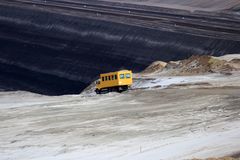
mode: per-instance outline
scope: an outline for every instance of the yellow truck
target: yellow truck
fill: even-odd
[[[110,92],[115,91],[120,92],[128,90],[128,89],[132,84],[133,83],[132,78],[132,71],[130,70],[119,70],[121,71],[112,72],[108,73],[100,74],[99,80],[96,83],[96,87],[95,92],[98,94],[100,94],[104,92]]]

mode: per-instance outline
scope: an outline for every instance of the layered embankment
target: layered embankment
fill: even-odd
[[[44,94],[52,95],[78,93],[94,80],[99,73],[126,68],[136,71],[140,71],[152,62],[158,60],[168,61],[186,58],[194,54],[201,54],[222,55],[228,53],[236,53],[240,52],[240,23],[239,18],[236,14],[218,12],[214,13],[199,12],[193,13],[187,11],[181,10],[123,4],[107,2],[91,1],[92,2],[76,1],[69,2],[63,1],[37,1],[33,2],[25,0],[16,0],[11,2],[5,1],[0,1],[0,65],[1,79],[0,86],[2,90],[26,90]]]

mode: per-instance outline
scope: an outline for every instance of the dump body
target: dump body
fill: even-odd
[[[128,70],[120,70],[122,71],[112,72],[108,73],[100,74],[100,78],[97,83],[96,86],[96,90],[100,91],[104,89],[106,89],[110,90],[114,88],[117,89],[119,89],[119,87],[124,87],[124,89],[126,89],[130,86],[132,85],[132,71]]]

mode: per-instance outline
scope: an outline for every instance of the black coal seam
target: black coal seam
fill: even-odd
[[[196,36],[166,32],[140,27],[135,27],[122,24],[90,19],[39,12],[29,12],[23,9],[20,13],[16,10],[7,10],[5,17],[10,17],[18,19],[19,23],[0,21],[0,34],[5,36],[0,37],[0,56],[6,63],[1,63],[1,67],[0,74],[11,79],[15,79],[18,83],[19,87],[13,84],[12,88],[18,88],[44,94],[53,95],[77,93],[79,92],[96,78],[99,73],[117,70],[123,68],[132,69],[135,71],[139,71],[155,60],[163,60],[167,61],[186,58],[194,54],[203,54],[222,55],[226,53],[235,53],[240,52],[240,44],[239,42],[200,37]],[[8,39],[7,35],[14,37]],[[63,48],[55,46],[59,44]],[[26,66],[26,68],[21,67],[21,65]],[[43,27],[46,25],[52,27]],[[50,72],[43,72],[43,70],[48,71]],[[52,72],[56,69],[56,73]],[[61,72],[61,76],[57,74]],[[82,34],[85,31],[86,35]],[[6,87],[11,89],[11,86]],[[40,70],[33,70],[35,68]]]
[[[0,69],[1,77],[7,77],[9,86],[3,85],[5,86],[4,90],[25,90],[42,94],[48,95],[52,95],[73,94],[79,94],[84,88],[85,84],[79,81],[74,81],[59,77],[54,76],[47,74],[43,74],[38,72],[34,72],[26,69],[17,67],[10,65],[0,63]],[[3,82],[1,80],[0,85],[1,86]]]

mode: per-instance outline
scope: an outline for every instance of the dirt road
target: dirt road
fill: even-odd
[[[132,91],[122,94],[113,93],[104,95],[90,97],[76,96],[46,97],[23,92],[9,92],[1,93],[0,98],[0,102],[1,106],[0,111],[0,160],[13,159],[23,160],[30,159],[72,159],[132,159],[181,159],[197,157],[202,158],[214,156],[225,156],[239,151],[240,145],[239,141],[240,135],[240,90],[232,88],[196,89],[188,89],[140,90]]]

